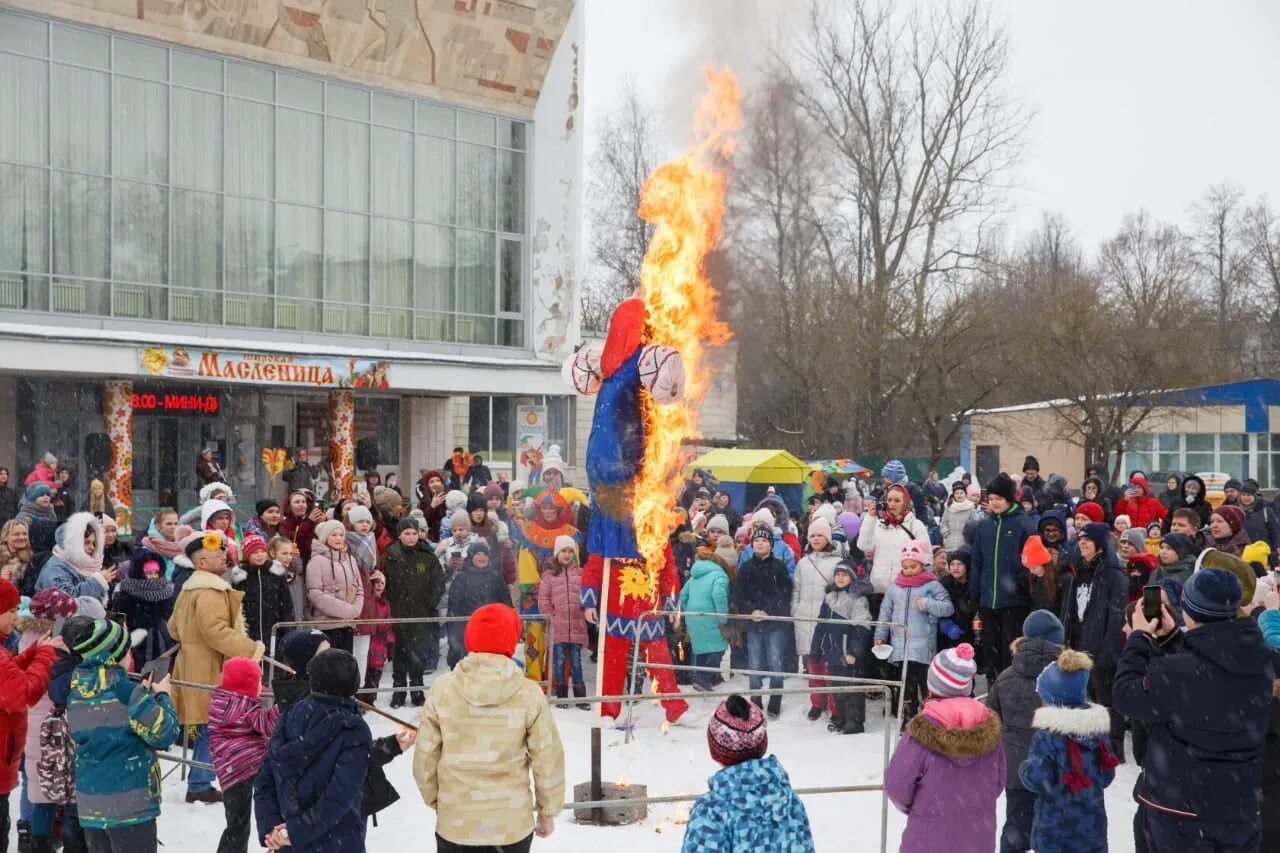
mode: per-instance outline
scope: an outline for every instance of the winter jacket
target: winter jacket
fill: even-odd
[[[383,768],[404,752],[395,735],[388,735],[373,741],[368,760],[366,781],[362,797],[361,812],[364,817],[375,815],[399,800],[401,796],[390,783]],[[375,818],[374,825],[378,824]]]
[[[799,651],[824,660],[831,666],[842,668],[849,666],[844,656],[851,655],[860,660],[866,657],[871,635],[871,626],[864,624],[872,620],[868,598],[873,592],[870,582],[864,578],[855,578],[848,587],[841,589],[833,583],[827,590],[818,618],[829,620],[844,620],[850,624],[817,623],[811,646]]]
[[[1190,475],[1182,481],[1181,490],[1181,499],[1176,507],[1171,508],[1162,526],[1163,532],[1168,533],[1171,525],[1173,509],[1180,508],[1187,508],[1195,510],[1200,518],[1199,528],[1205,528],[1209,523],[1213,508],[1206,498],[1207,490],[1204,482],[1198,475]],[[1198,494],[1194,500],[1188,501],[1187,496],[1187,484],[1192,481],[1199,484]]]
[[[105,539],[100,522],[87,513],[78,513],[58,528],[55,535],[56,541],[52,556],[40,571],[36,586],[36,592],[52,587],[59,588],[74,598],[85,596],[96,598],[105,605],[108,600],[109,586],[101,571],[103,550]],[[95,557],[89,557],[84,549],[84,536],[91,527],[97,534],[97,548]],[[90,566],[93,568],[77,568],[77,566]]]
[[[242,604],[248,636],[270,647],[275,625],[281,622],[290,622],[298,620],[293,608],[293,600],[287,579],[287,570],[276,560],[259,567],[244,563],[235,574],[234,589],[243,593]]]
[[[468,564],[454,574],[448,595],[448,615],[452,617],[469,617],[482,606],[493,603],[510,604],[511,596],[498,570],[491,566],[480,570]],[[445,623],[451,649],[464,649],[465,620]]]
[[[140,576],[123,578],[119,583],[112,601],[112,609],[125,615],[126,625],[131,631],[144,630],[146,635],[142,642],[133,646],[132,655],[136,671],[143,665],[167,651],[174,644],[166,623],[172,614],[176,598],[173,582],[162,575],[153,579]]]
[[[1130,483],[1138,486],[1139,496],[1132,500],[1122,499],[1114,503],[1113,510],[1116,515],[1127,515],[1130,519],[1132,526],[1144,530],[1153,522],[1161,522],[1162,526],[1167,514],[1165,506],[1157,499],[1151,496],[1151,490],[1145,478],[1139,475],[1131,479]]]
[[[893,525],[869,513],[864,515],[857,541],[857,547],[872,559],[870,579],[876,594],[886,594],[900,569],[900,556],[902,548],[907,542],[914,540],[929,541],[928,528],[913,514],[909,512],[899,525]]]
[[[306,584],[308,603],[312,619],[332,618],[342,620],[353,620],[359,618],[364,602],[364,591],[360,571],[353,556],[347,550],[337,551],[316,540],[312,544],[312,555],[306,570]],[[340,623],[325,627],[341,627]]]
[[[1238,557],[1242,557],[1244,549],[1252,542],[1246,529],[1242,528],[1226,539],[1219,540],[1210,536],[1206,542],[1205,546]]]
[[[883,599],[878,621],[890,623],[907,623],[905,638],[903,628],[880,625],[875,628],[875,640],[890,642],[893,650],[889,660],[895,664],[905,660],[929,664],[937,650],[937,631],[939,619],[953,615],[954,609],[950,597],[940,583],[931,579],[919,586],[910,586],[903,584],[907,579],[900,575]],[[920,599],[926,603],[923,613],[917,609],[916,604]]]
[[[168,695],[152,693],[130,681],[123,667],[84,662],[73,673],[66,718],[75,744],[75,785],[80,824],[87,828],[107,829],[144,823],[158,818],[161,796],[161,776],[155,752],[165,750],[176,742],[180,731],[177,713]]]
[[[251,779],[256,775],[267,749],[269,738],[282,712],[279,705],[267,709],[259,701],[217,686],[212,692],[209,711],[209,739],[217,780],[224,791],[237,783]]]
[[[581,645],[588,645],[587,626],[580,604],[582,569],[575,563],[567,569],[562,569],[558,572],[550,568],[543,570],[538,591],[538,613],[550,619],[551,631],[548,641],[555,644],[570,643]]]
[[[939,582],[947,593],[953,605],[953,613],[939,622],[939,649],[952,648],[962,642],[974,643],[973,620],[977,613],[969,596],[967,578],[958,580],[948,573],[943,575]],[[953,635],[958,629],[959,637],[947,636],[949,630]]]
[[[0,649],[0,795],[7,796],[18,785],[18,767],[26,742],[29,710],[43,698],[47,690],[56,650],[49,646],[32,645],[16,657]]]
[[[51,489],[55,488],[56,478],[56,473],[52,467],[41,459],[33,468],[24,481],[24,486],[30,486],[37,482],[47,484]]]
[[[310,561],[312,548],[315,540],[315,524],[307,517],[299,518],[288,514],[286,509],[286,516],[282,519],[279,529],[279,534],[293,543],[297,554],[305,567]],[[309,514],[314,506],[309,502],[305,511]]]
[[[719,563],[712,560],[700,559],[693,564],[689,579],[681,590],[679,601],[681,611],[729,614],[729,578]],[[708,654],[722,652],[729,646],[719,627],[728,623],[729,619],[704,616],[687,616],[685,622],[694,654]],[[544,575],[543,585],[545,589],[547,575]]]
[[[1104,706],[1091,704],[1085,707],[1043,706],[1036,711],[1033,719],[1034,733],[1027,759],[1021,766],[1020,773],[1025,788],[1037,794],[1031,840],[1036,853],[1107,853],[1107,820],[1104,796],[1105,790],[1114,780],[1117,761],[1110,751],[1110,714]]]
[[[1021,554],[1026,538],[1034,532],[1035,527],[1017,503],[1000,516],[990,516],[982,521],[975,532],[972,546],[969,585],[970,597],[978,599],[980,606],[986,608],[1026,607],[1028,602],[1026,571],[1021,562]]]
[[[791,615],[798,618],[817,618],[823,604],[827,588],[833,583],[835,567],[842,561],[837,549],[833,548],[824,552],[810,552],[799,560],[796,567],[791,604]],[[811,647],[816,623],[812,622],[797,621],[794,626],[796,647],[802,655]]]
[[[242,656],[260,660],[265,651],[264,644],[247,637],[242,606],[243,593],[235,591],[219,576],[209,572],[200,571],[193,574],[177,597],[168,625],[169,635],[182,646],[173,669],[173,680],[213,686],[219,685],[223,665],[228,658]],[[172,691],[179,718],[184,724],[203,724],[208,721],[209,690],[175,686]]]
[[[751,556],[739,569],[733,591],[736,612],[744,615],[759,610],[770,616],[788,617],[792,594],[793,582],[781,560],[772,555],[763,559],[755,556],[753,551]]]
[[[424,618],[437,616],[446,588],[445,571],[429,543],[422,540],[411,550],[397,540],[388,547],[383,562],[383,572],[386,577],[386,598],[394,613],[401,618]],[[399,642],[413,648],[418,647],[417,639],[429,630],[428,623],[397,625],[397,637]]]
[[[1255,496],[1254,503],[1250,506],[1240,505],[1247,515],[1243,529],[1248,536],[1251,542],[1262,541],[1266,542],[1271,550],[1269,567],[1275,567],[1280,556],[1280,518],[1273,507],[1265,503],[1260,496]]]
[[[393,613],[389,604],[385,598],[375,598],[373,618],[384,620],[375,625],[370,633],[370,643],[367,664],[369,669],[382,670],[396,642],[395,628],[390,621],[393,617]]]
[[[522,669],[509,657],[479,652],[465,658],[450,672],[433,681],[421,717],[412,771],[425,804],[437,811],[435,831],[444,839],[458,845],[497,846],[513,844],[530,835],[537,813],[556,816],[564,806],[564,753],[554,718],[538,684],[526,678]]]
[[[1165,654],[1146,633],[1133,632],[1120,655],[1113,690],[1114,710],[1148,725],[1144,782],[1138,799],[1152,809],[1213,821],[1251,823],[1257,819],[1261,760],[1270,718],[1273,684],[1276,672],[1276,655],[1265,643],[1258,625],[1250,618],[1204,624],[1182,635],[1184,652]]]
[[[708,792],[699,797],[691,809],[682,847],[682,853],[718,853],[722,851],[774,851],[792,853],[811,853],[815,850],[808,818],[803,803],[793,791],[787,774],[774,755],[724,767],[708,780]]]
[[[900,848],[901,853],[990,853],[996,848],[996,802],[1005,787],[1005,761],[998,715],[974,700],[966,697],[928,700],[920,713],[909,722],[885,771],[885,789],[888,799],[908,817]]]
[[[290,708],[275,726],[263,761],[254,781],[254,811],[259,839],[265,837],[279,824],[285,823],[293,850],[315,853],[358,853],[365,850],[366,819],[360,811],[373,739],[353,699],[311,695]]]
[[[1090,564],[1062,575],[1061,607],[1059,617],[1066,631],[1067,646],[1073,650],[1086,652],[1093,657],[1096,668],[1110,670],[1115,667],[1123,642],[1124,611],[1128,602],[1128,580],[1125,574],[1107,565],[1105,558],[1100,555]],[[1081,617],[1080,601],[1086,594],[1087,598]]]
[[[1030,749],[1033,733],[1033,716],[1042,703],[1036,689],[1037,678],[1048,665],[1056,661],[1062,650],[1062,646],[1037,638],[1022,637],[1014,641],[1014,654],[1011,665],[998,675],[987,696],[985,704],[1001,718],[1006,762],[1006,787],[1011,790],[1025,790],[1019,770]]]
[[[1170,565],[1159,564],[1150,576],[1149,583],[1156,584],[1166,578],[1173,578],[1182,583],[1186,582],[1194,572],[1196,561],[1196,556],[1187,556]]]
[[[948,503],[942,514],[940,524],[944,547],[950,552],[957,549],[965,544],[964,535],[964,529],[970,519],[974,517],[976,510],[974,503],[965,499]]]

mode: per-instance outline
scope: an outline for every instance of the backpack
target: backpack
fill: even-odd
[[[50,713],[41,724],[39,732],[40,757],[37,763],[37,773],[42,794],[54,804],[64,804],[75,800],[75,747],[66,717],[65,708],[57,708]]]

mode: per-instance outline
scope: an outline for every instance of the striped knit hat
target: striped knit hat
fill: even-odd
[[[952,649],[944,650],[935,655],[930,664],[927,677],[927,685],[930,695],[942,698],[970,696],[977,668],[974,659],[974,648],[969,643],[962,643]]]
[[[762,758],[767,751],[768,741],[765,716],[762,710],[739,695],[732,695],[720,704],[708,724],[707,735],[711,757],[723,766],[732,766],[748,760]]]
[[[72,647],[87,665],[114,665],[123,659],[130,647],[130,636],[119,623],[108,620],[96,620],[92,631]]]

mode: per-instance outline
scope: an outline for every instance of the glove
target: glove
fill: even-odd
[[[962,628],[949,618],[944,618],[940,623],[940,628],[943,634],[949,639],[953,641],[957,641],[961,639],[964,633]]]

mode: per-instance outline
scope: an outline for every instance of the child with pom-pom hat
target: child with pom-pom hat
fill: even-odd
[[[1118,760],[1110,750],[1110,718],[1106,708],[1086,701],[1092,665],[1091,657],[1082,652],[1066,650],[1037,677],[1037,691],[1043,703],[1033,717],[1034,732],[1027,759],[1021,765],[1020,774],[1026,789],[1037,793],[1031,839],[1032,847],[1039,853],[1107,851],[1107,825],[1103,790],[1114,780]]]

